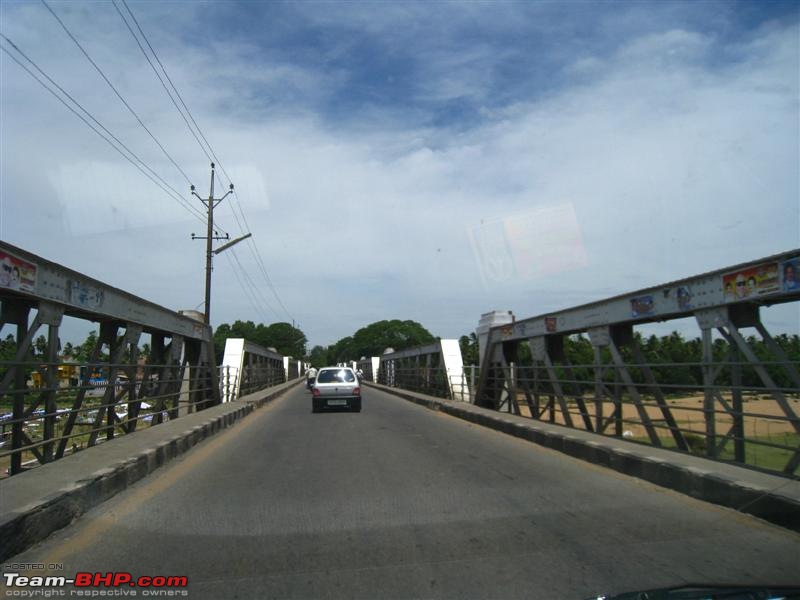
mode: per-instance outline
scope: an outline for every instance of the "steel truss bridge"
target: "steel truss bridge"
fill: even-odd
[[[217,368],[210,326],[0,241],[0,261],[19,274],[0,282],[0,326],[11,325],[16,346],[14,359],[0,362],[0,398],[12,406],[0,414],[0,470],[3,476],[14,475],[39,464],[45,464],[119,436],[168,421],[300,376],[301,362],[242,340],[232,340],[221,365]],[[62,356],[59,335],[64,316],[92,323],[100,332],[84,360]],[[32,357],[37,335],[44,341],[44,356]],[[146,343],[150,349],[147,360],[140,360],[140,348]]]
[[[740,581],[799,587],[797,564],[800,524],[800,365],[790,337],[771,334],[761,320],[763,307],[800,301],[800,249],[563,310],[518,320],[510,310],[485,313],[476,326],[481,364],[464,366],[458,339],[351,361],[365,377],[363,413],[311,415],[307,389],[299,385],[308,365],[243,339],[228,339],[220,356],[208,325],[0,241],[0,317],[6,339],[0,369],[0,557],[13,563],[55,568],[187,575],[192,597],[375,597],[461,597],[578,598],[697,580]],[[687,361],[656,354],[641,332],[649,323],[691,318],[701,333]],[[75,356],[66,358],[58,340],[67,319],[86,321],[100,333]],[[230,434],[218,435],[167,468],[161,465],[247,416]],[[773,523],[722,509],[716,503]]]
[[[384,384],[466,402],[568,427],[620,438],[630,436],[643,443],[778,472],[793,477],[800,466],[800,363],[796,356],[790,358],[760,320],[761,307],[800,301],[800,283],[785,278],[798,272],[800,251],[795,250],[564,310],[517,320],[511,311],[496,311],[484,314],[478,327],[481,366],[463,367],[460,354],[447,353],[457,340],[445,340],[433,345],[362,359],[357,364],[369,377]],[[700,334],[696,361],[674,362],[647,352],[637,326],[688,318],[694,319]],[[755,338],[742,331],[749,328],[757,333],[767,354],[754,349]]]

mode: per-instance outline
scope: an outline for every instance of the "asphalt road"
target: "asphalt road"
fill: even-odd
[[[716,507],[409,403],[367,388],[362,413],[312,414],[308,391],[296,389],[94,510],[42,544],[15,558],[15,562],[64,563],[69,571],[128,571],[138,575],[187,575],[190,598],[586,598],[609,593],[701,582],[800,584],[800,535],[750,517]]]

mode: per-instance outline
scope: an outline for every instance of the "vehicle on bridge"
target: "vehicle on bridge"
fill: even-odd
[[[316,413],[327,409],[348,409],[354,412],[361,412],[361,392],[360,383],[354,370],[349,367],[327,367],[319,370],[312,387],[312,412]]]

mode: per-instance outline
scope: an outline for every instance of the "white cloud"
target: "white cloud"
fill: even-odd
[[[674,28],[632,37],[604,57],[576,53],[563,71],[572,79],[543,95],[523,96],[510,106],[483,106],[487,121],[462,129],[420,127],[415,119],[405,125],[395,106],[374,108],[344,125],[309,107],[346,83],[348,73],[282,63],[257,68],[247,43],[216,44],[207,52],[171,40],[161,56],[232,177],[255,240],[282,298],[314,343],[329,343],[381,318],[414,318],[444,337],[468,333],[484,311],[502,307],[529,316],[799,246],[797,27],[770,28],[729,50],[738,60],[718,65],[710,56],[720,43],[713,35]],[[187,235],[201,225],[123,161],[3,57],[2,238],[50,258],[63,258],[94,276],[173,308],[193,308],[202,297],[202,248]],[[466,232],[491,219],[501,219],[570,201],[586,252],[586,266],[562,273],[530,272],[484,289]],[[204,196],[207,192],[208,164],[146,66],[134,52],[102,56],[135,107],[140,107]],[[487,67],[493,48],[478,46],[464,55],[448,56],[447,43],[432,44],[419,94],[431,98],[484,97],[492,83],[470,79]],[[112,125],[190,201],[184,181],[109,96],[83,95],[94,110]],[[258,319],[225,258],[215,268],[214,322]],[[76,90],[98,87],[72,53],[55,57],[43,48],[39,55]],[[418,5],[404,5],[382,24],[366,19],[358,25],[381,33],[397,18],[416,20]],[[236,252],[267,300],[278,308],[246,247]],[[237,235],[230,198],[218,208],[220,224]],[[29,29],[10,27],[33,47],[39,39]],[[97,52],[114,37],[111,28],[91,43]],[[543,255],[533,236],[528,250]],[[109,249],[98,262],[98,247]],[[312,101],[292,101],[300,93]]]

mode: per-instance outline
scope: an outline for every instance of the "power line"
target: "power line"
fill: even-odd
[[[240,275],[231,253],[224,255],[228,258],[229,265],[240,287],[250,303],[255,313],[260,315],[262,322],[266,322],[269,320],[263,310],[259,305],[258,301],[254,297],[253,293],[250,289],[246,287]]]
[[[266,299],[253,281],[247,269],[245,269],[235,251],[231,252],[231,253],[235,262],[239,269],[245,282],[251,291],[252,295],[258,305],[266,306],[276,317],[279,317],[278,313],[270,303]]]
[[[63,22],[47,3],[46,0],[41,0],[42,3],[58,22],[67,34],[78,47],[90,63],[91,63],[113,91],[131,113],[140,125],[150,136],[170,161],[180,172],[191,186],[192,183],[186,174],[149,129],[108,78],[99,66],[95,62]]]
[[[97,127],[68,103],[51,87],[3,46],[0,47],[7,55],[84,123],[163,191],[202,222],[206,222],[203,214],[184,199],[150,167],[104,126],[86,109],[46,73],[12,41],[4,35],[0,34],[5,41],[10,45],[45,78],[80,109]],[[98,129],[98,127],[108,134],[108,137]]]
[[[150,65],[153,71],[175,107],[181,116],[187,127],[210,162],[214,162],[212,158],[203,146],[194,130],[192,128],[183,112],[178,105],[169,89],[136,35],[125,16],[119,8],[115,0],[112,0],[112,3],[128,29],[142,53]],[[125,7],[130,14],[140,33],[151,50],[157,58],[141,28],[126,3]]]
[[[293,321],[295,320],[282,301],[278,293],[269,276],[260,253],[252,240],[249,240],[252,249],[254,249],[254,254],[257,263],[264,278],[278,303],[289,318]]]
[[[151,67],[197,142],[207,157],[218,165],[230,185],[233,181],[218,158],[211,145],[199,126],[175,85],[132,11],[125,0],[121,1],[134,23],[142,38],[145,42],[179,100],[183,108],[207,147],[208,152],[200,141],[170,92],[161,76],[117,5],[115,0],[112,0],[113,4],[128,28]],[[264,279],[278,303],[289,318],[294,322],[294,319],[279,296],[269,276],[263,259],[254,240],[248,239],[248,247]],[[236,212],[236,206],[232,205],[232,213],[241,233],[251,232],[250,228],[237,194],[233,193],[238,207],[242,222]]]
[[[270,310],[276,317],[280,318],[280,316],[273,306],[269,303],[255,284],[250,276],[248,270],[244,268],[239,259],[238,255],[234,251],[233,255],[234,259],[241,270],[244,278],[253,291],[256,298],[258,300]]]
[[[169,76],[164,66],[160,60],[157,53],[150,43],[128,5],[126,0],[121,0],[123,4],[133,20],[136,26],[163,72],[186,112],[211,153],[211,157],[209,157],[201,143],[201,147],[209,160],[213,157],[215,163],[219,165],[224,172],[221,162],[217,158],[210,144],[203,133],[173,82]],[[232,183],[226,172],[225,177],[229,179],[228,183]]]

